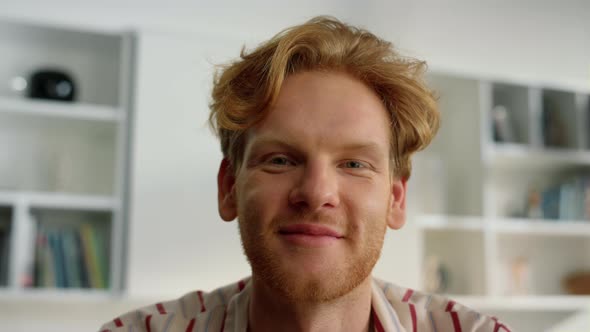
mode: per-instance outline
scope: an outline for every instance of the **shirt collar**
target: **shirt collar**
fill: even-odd
[[[372,281],[372,310],[375,332],[391,331],[394,332],[406,332],[399,320],[399,319],[395,310],[387,298],[384,290],[379,285],[374,278]]]
[[[397,332],[406,332],[402,326],[394,309],[386,297],[385,293],[374,279],[372,281],[372,305],[371,312],[373,320],[374,332],[381,332],[388,331]],[[227,310],[224,325],[224,331],[237,332],[247,332],[248,320],[248,311],[252,287],[250,278],[245,283],[243,290],[231,298]]]

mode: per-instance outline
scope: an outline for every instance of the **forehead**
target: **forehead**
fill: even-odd
[[[289,76],[284,82],[276,102],[267,115],[260,123],[248,131],[248,146],[269,137],[290,141],[296,141],[302,144],[309,144],[319,147],[347,144],[347,145],[370,144],[379,146],[388,151],[389,141],[391,136],[389,115],[378,96],[367,86],[362,82],[345,73],[333,72],[304,72]]]

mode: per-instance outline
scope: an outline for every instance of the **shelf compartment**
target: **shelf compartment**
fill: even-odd
[[[568,295],[563,286],[563,279],[570,273],[590,269],[590,237],[575,237],[569,236],[557,237],[552,234],[538,234],[531,236],[527,233],[499,233],[497,237],[497,246],[498,250],[497,263],[498,268],[494,271],[499,295],[557,296]],[[521,273],[520,277],[514,278],[512,273]]]
[[[21,96],[23,93],[11,88],[9,82],[16,77],[28,78],[36,69],[55,69],[69,73],[74,80],[78,102],[91,104],[115,106],[122,105],[120,92],[126,89],[121,81],[120,76],[122,72],[126,72],[126,64],[122,54],[125,48],[125,38],[120,35],[112,34],[96,33],[89,31],[76,31],[54,27],[29,25],[4,21],[0,23],[0,41],[3,45],[2,56],[3,65],[0,71],[0,81],[7,84],[0,84],[0,96]]]
[[[34,266],[31,284],[22,286],[39,288],[80,289],[109,289],[110,261],[110,238],[112,214],[104,212],[93,212],[34,208],[31,214],[34,221],[35,237]]]
[[[447,278],[447,286],[442,288],[442,292],[460,295],[485,295],[484,239],[483,233],[471,230],[441,230],[429,229],[423,231],[423,262],[427,262],[433,258],[438,261],[446,272]],[[421,274],[425,278],[431,278],[426,271],[425,265]]]
[[[0,190],[12,190],[77,193],[105,195],[114,194],[115,171],[117,162],[117,152],[118,133],[117,124],[113,122],[104,122],[88,121],[81,119],[31,116],[23,114],[0,112],[0,148],[3,152],[0,156]]]
[[[529,89],[524,86],[497,82],[492,84],[492,105],[489,111],[490,123],[492,125],[491,132],[493,136],[490,141],[497,142],[497,144],[511,143],[527,145],[531,143],[530,112]]]
[[[572,164],[568,165],[544,165],[525,167],[508,167],[489,169],[489,207],[493,218],[512,218],[560,220],[577,220],[586,219],[587,212],[583,210],[586,193],[586,183],[590,184],[590,166],[586,165],[581,166]],[[530,162],[535,162],[532,158]]]
[[[583,144],[578,127],[579,116],[576,103],[576,93],[549,89],[542,89],[542,110],[541,114],[542,124],[542,141],[545,147],[569,149],[579,149],[583,148]]]

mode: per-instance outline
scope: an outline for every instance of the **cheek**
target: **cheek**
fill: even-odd
[[[365,213],[378,213],[379,211],[386,210],[390,199],[390,191],[387,184],[377,180],[368,182],[356,181],[350,181],[341,187],[341,195],[342,199],[355,205],[357,208]]]
[[[389,208],[389,192],[385,185],[356,185],[351,187],[355,189],[344,191],[341,197],[345,207],[350,223],[351,231],[355,234],[359,234],[360,237],[366,237],[367,234],[386,227],[386,218]]]
[[[276,179],[272,179],[267,176],[261,175],[245,177],[244,179],[236,184],[237,196],[237,203],[240,214],[256,215],[258,219],[267,220],[277,213],[287,201],[288,193],[288,185],[283,181]]]

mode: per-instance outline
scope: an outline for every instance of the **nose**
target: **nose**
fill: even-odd
[[[306,164],[303,171],[293,187],[289,195],[289,200],[291,205],[295,206],[299,209],[307,210],[307,212],[314,212],[326,208],[333,208],[339,206],[338,183],[338,176],[336,168],[332,169],[327,163],[320,161]]]

